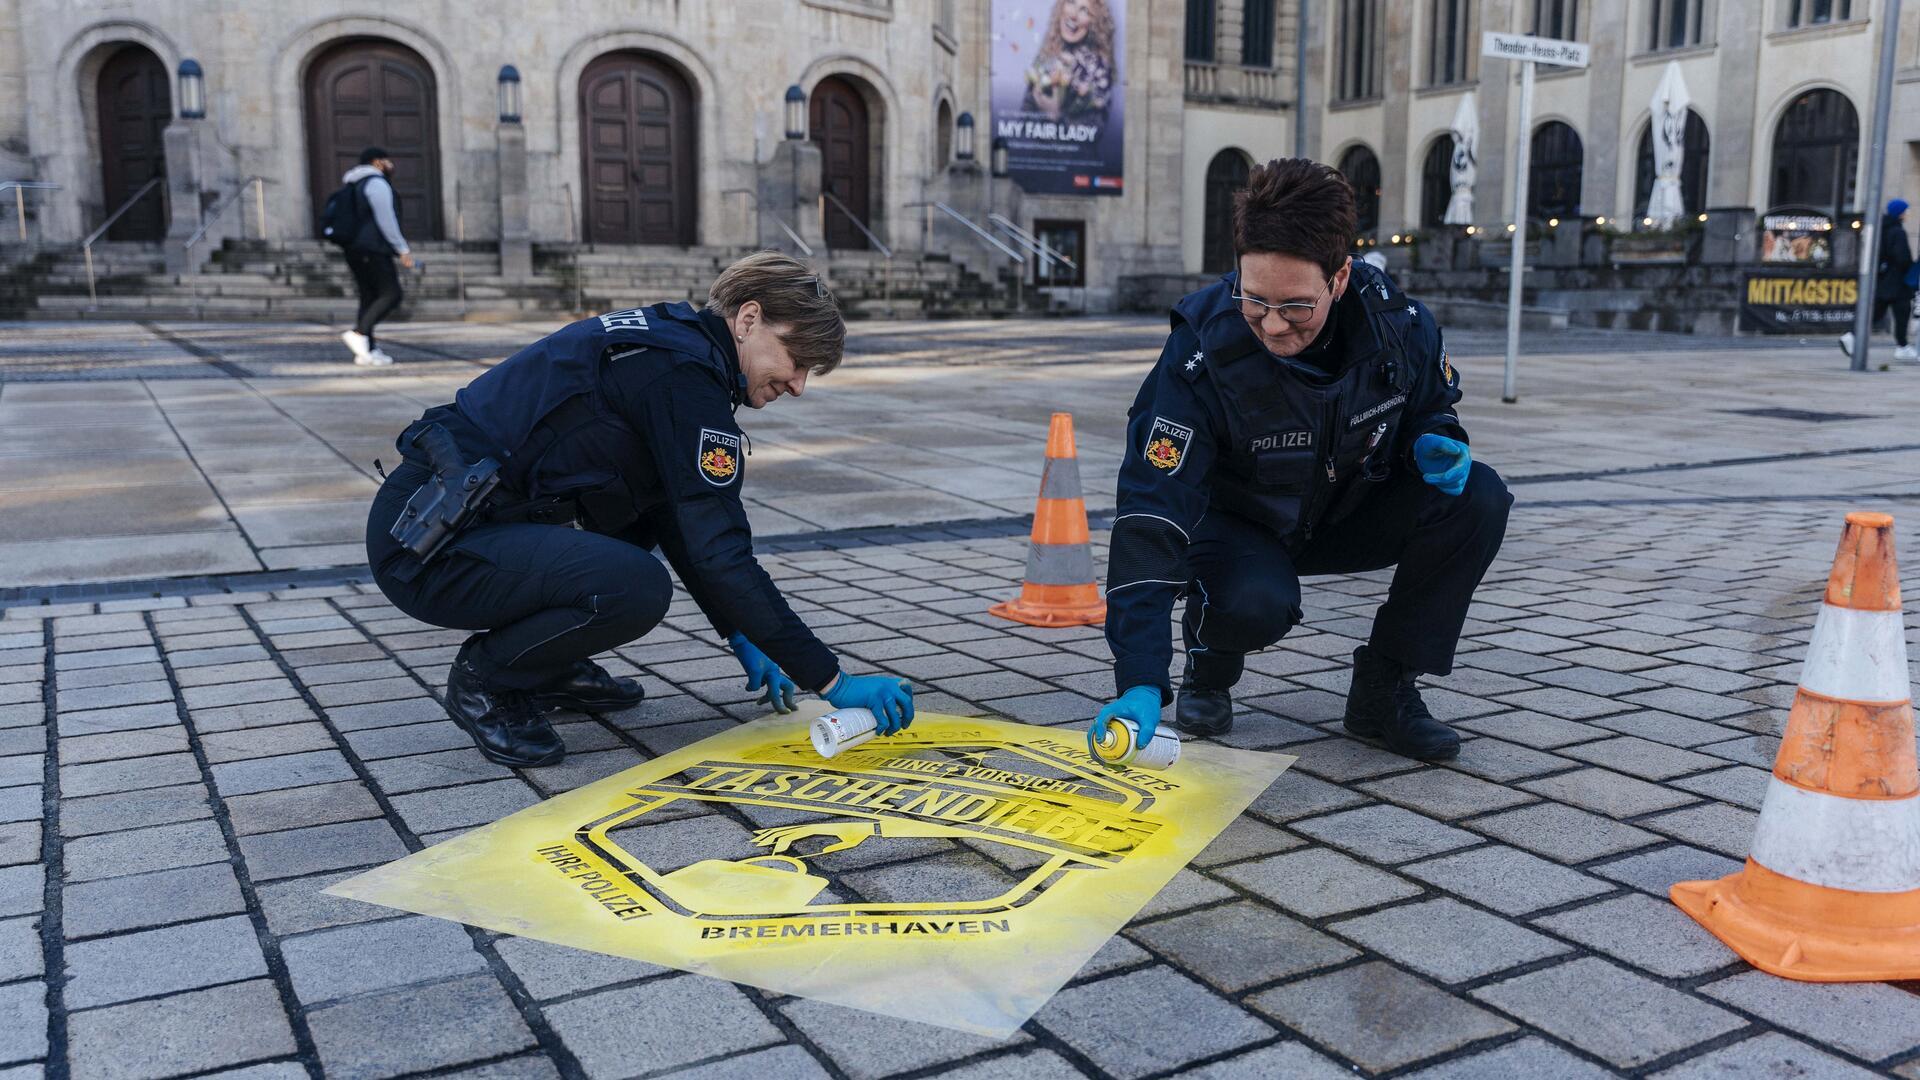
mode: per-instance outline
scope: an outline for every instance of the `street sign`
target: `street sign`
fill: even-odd
[[[1536,64],[1587,68],[1591,49],[1586,44],[1531,36],[1484,32],[1482,56],[1514,61],[1522,65],[1517,128],[1520,133],[1520,149],[1513,154],[1514,170],[1511,219],[1507,227],[1510,235],[1509,308],[1505,371],[1502,400],[1510,404],[1517,400],[1517,365],[1526,242],[1530,155],[1525,150],[1531,123]]]
[[[1484,32],[1482,56],[1504,59],[1583,68],[1589,65],[1590,45],[1583,43],[1523,35]]]

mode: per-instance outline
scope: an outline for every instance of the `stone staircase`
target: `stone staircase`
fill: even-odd
[[[230,241],[214,253],[200,274],[168,274],[158,244],[103,244],[94,246],[95,300],[89,293],[85,262],[77,250],[44,251],[0,279],[0,316],[45,319],[238,319],[350,321],[357,304],[353,282],[338,249],[315,239],[282,242]],[[561,317],[661,301],[703,301],[713,277],[744,251],[730,248],[577,248],[565,245],[536,246],[532,277],[511,280],[502,276],[492,245],[416,244],[416,269],[401,272],[406,298],[397,317],[427,320],[506,320]],[[837,252],[818,260],[850,318],[982,317],[1014,313],[1016,290],[1010,270],[990,281],[941,254],[916,254],[887,260],[872,252]],[[1025,290],[1018,306],[1024,311],[1046,311],[1046,301]]]

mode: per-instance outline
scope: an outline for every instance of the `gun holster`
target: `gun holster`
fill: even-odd
[[[419,451],[428,460],[432,475],[409,500],[391,530],[391,536],[423,566],[435,558],[453,537],[474,521],[500,483],[500,463],[488,457],[472,465],[465,462],[452,436],[439,424],[426,425],[414,435],[409,448]]]

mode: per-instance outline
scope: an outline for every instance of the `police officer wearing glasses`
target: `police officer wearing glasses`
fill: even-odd
[[[1347,256],[1355,237],[1355,206],[1350,186],[1336,170],[1305,159],[1281,159],[1256,168],[1233,208],[1238,270],[1175,306],[1167,347],[1132,405],[1111,541],[1107,627],[1119,697],[1099,712],[1096,731],[1113,718],[1132,719],[1144,744],[1170,701],[1180,730],[1199,735],[1224,735],[1233,723],[1232,689],[1242,674],[1246,655],[1275,643],[1302,619],[1300,576],[1396,569],[1367,641],[1355,650],[1344,719],[1346,731],[1410,757],[1438,761],[1458,754],[1459,736],[1429,713],[1416,686],[1420,674],[1447,675],[1472,596],[1501,544],[1512,498],[1494,470],[1472,459],[1455,405],[1462,395],[1432,313],[1400,292],[1385,273]],[[1170,684],[1169,615],[1183,597],[1184,676],[1176,699]]]
[[[837,708],[868,707],[886,734],[907,726],[914,714],[911,688],[893,677],[846,674],[832,651],[809,631],[755,560],[742,495],[745,438],[733,415],[741,405],[761,409],[839,365],[846,331],[836,302],[812,271],[787,256],[764,251],[737,262],[717,277],[704,310],[685,303],[658,304],[581,320],[524,348],[459,391],[453,403],[430,409],[396,441],[404,458],[377,494],[368,522],[368,554],[379,589],[404,613],[432,625],[472,631],[453,662],[447,682],[446,709],[491,761],[514,766],[552,765],[566,750],[544,713],[550,709],[606,710],[637,706],[644,696],[639,682],[614,677],[588,658],[643,636],[665,617],[673,589],[657,547],[773,709],[791,712],[798,689],[818,692]]]

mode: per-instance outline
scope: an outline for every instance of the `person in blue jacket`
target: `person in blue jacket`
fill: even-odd
[[[475,379],[451,403],[430,409],[396,441],[405,461],[384,481],[369,515],[366,546],[377,585],[402,612],[432,625],[473,631],[450,666],[446,709],[491,761],[518,766],[552,764],[566,749],[543,713],[553,708],[615,709],[640,703],[641,684],[613,676],[588,658],[643,636],[662,620],[673,589],[656,547],[776,712],[792,711],[797,690],[820,692],[835,708],[868,707],[886,735],[905,727],[914,716],[911,687],[889,676],[850,674],[792,610],[755,558],[741,495],[749,443],[733,416],[740,405],[761,409],[785,395],[801,396],[810,376],[831,372],[841,361],[845,329],[837,303],[814,272],[787,255],[763,251],[740,260],[717,277],[705,308],[668,302],[583,319],[535,342]],[[409,499],[432,475],[413,436],[434,423],[449,433],[466,461],[497,460],[503,479],[478,518],[425,562],[390,534]]]
[[[1494,470],[1473,459],[1459,414],[1460,384],[1432,313],[1400,291],[1383,271],[1349,258],[1356,231],[1354,195],[1339,171],[1307,159],[1280,159],[1255,168],[1232,213],[1237,269],[1174,307],[1168,344],[1132,404],[1111,538],[1106,627],[1119,697],[1099,711],[1089,737],[1117,717],[1135,721],[1144,745],[1171,701],[1179,729],[1197,735],[1224,735],[1234,719],[1231,694],[1248,654],[1273,644],[1302,620],[1300,576],[1397,568],[1367,642],[1356,648],[1343,723],[1349,732],[1411,757],[1438,761],[1458,754],[1459,736],[1429,713],[1416,686],[1419,675],[1447,675],[1473,594],[1500,547],[1512,498]],[[1169,616],[1183,597],[1184,677],[1176,700],[1170,680]]]

